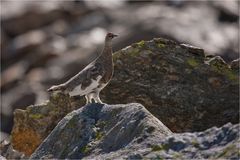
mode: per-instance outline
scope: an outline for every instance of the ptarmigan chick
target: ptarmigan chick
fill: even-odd
[[[88,65],[81,71],[73,77],[66,82],[62,84],[56,86],[52,86],[48,91],[51,92],[55,92],[59,91],[69,95],[72,96],[85,96],[86,100],[86,103],[91,103],[93,102],[94,99],[95,103],[102,103],[99,96],[100,91],[108,84],[112,77],[113,73],[113,69],[112,48],[112,39],[118,36],[112,33],[107,33],[106,37],[105,38],[105,43],[104,48],[100,55],[92,62]]]

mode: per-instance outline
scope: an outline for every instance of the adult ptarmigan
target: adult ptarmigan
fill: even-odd
[[[87,103],[93,103],[92,99],[97,103],[102,103],[102,102],[99,97],[99,94],[102,89],[106,86],[111,79],[113,74],[113,69],[112,48],[112,39],[118,36],[112,33],[107,33],[105,39],[105,44],[103,50],[99,56],[92,62],[88,65],[81,71],[73,77],[66,82],[62,84],[56,86],[52,86],[48,91],[51,92],[60,91],[71,96],[79,96],[77,95],[84,96],[85,94],[86,102]]]

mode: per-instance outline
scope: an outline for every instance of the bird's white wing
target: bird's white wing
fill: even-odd
[[[85,93],[90,91],[88,90],[92,90],[98,86],[98,83],[105,72],[103,67],[102,64],[98,63],[99,62],[94,62],[85,67],[83,70],[66,82],[64,85],[66,91],[75,95],[82,95],[87,94]]]

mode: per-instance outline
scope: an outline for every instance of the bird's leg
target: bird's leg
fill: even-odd
[[[96,104],[97,103],[103,104],[104,103],[100,100],[99,93],[100,92],[96,92],[93,94],[93,98]]]
[[[91,94],[86,94],[88,95],[85,95],[86,100],[86,104],[92,103],[92,98]]]

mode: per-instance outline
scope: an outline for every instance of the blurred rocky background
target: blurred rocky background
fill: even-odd
[[[127,1],[70,1],[72,2],[54,1],[35,2],[33,1],[1,1],[1,39],[0,43],[1,51],[1,139],[6,138],[11,131],[13,123],[13,111],[17,108],[23,109],[27,106],[33,104],[41,103],[50,98],[46,90],[49,86],[63,82],[75,74],[95,57],[96,53],[101,51],[104,36],[107,31],[111,31],[120,35],[118,39],[114,42],[114,50],[116,51],[137,41],[145,40],[149,40],[156,37],[162,37],[174,40],[178,42],[191,44],[205,49],[205,54],[210,55],[221,55],[226,62],[230,62],[239,57],[238,45],[239,47],[238,33],[239,15],[238,10],[239,2],[231,0],[227,1],[203,1],[195,2],[178,0],[160,1],[141,2]]]

